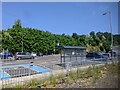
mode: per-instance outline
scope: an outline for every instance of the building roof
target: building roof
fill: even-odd
[[[62,48],[67,49],[86,49],[86,47],[78,46],[62,46]]]

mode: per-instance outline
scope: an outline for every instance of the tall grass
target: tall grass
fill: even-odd
[[[55,88],[56,84],[58,84],[58,77],[53,75],[52,74],[49,78],[50,82],[50,84],[52,84]]]

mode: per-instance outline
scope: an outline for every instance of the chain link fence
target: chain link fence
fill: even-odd
[[[90,59],[78,57],[78,59],[77,60],[73,58],[72,57],[72,61],[70,62],[66,60],[66,62],[61,64],[60,61],[60,56],[58,55],[53,55],[49,56],[38,57],[35,59],[22,60],[6,59],[1,59],[0,64],[1,65],[0,68],[0,87],[3,88],[8,88],[17,86],[22,85],[23,85],[27,82],[29,82],[34,79],[41,80],[51,76],[52,75],[63,73],[69,74],[69,72],[73,69],[78,70],[78,68],[93,66],[94,67],[99,64],[117,63],[118,63],[118,57],[109,58],[103,59],[104,58],[94,59]],[[40,66],[41,70],[49,70],[47,71],[42,72],[38,72]]]

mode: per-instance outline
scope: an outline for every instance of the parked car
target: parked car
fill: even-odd
[[[110,56],[110,54],[108,53],[102,53],[103,57],[105,58],[109,58]]]
[[[111,56],[115,57],[116,56],[116,52],[112,51],[107,52],[111,54]]]
[[[99,52],[94,52],[96,53],[87,53],[86,57],[89,58],[107,58],[109,57]]]
[[[22,59],[34,59],[34,56],[30,55],[32,54],[28,52],[17,52],[15,56],[15,59],[21,60]]]
[[[2,59],[6,59],[10,57],[14,57],[13,56],[11,52],[2,52],[4,53],[0,53],[0,58]]]

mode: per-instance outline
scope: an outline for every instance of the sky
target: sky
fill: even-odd
[[[112,28],[113,34],[118,34],[118,6],[117,2],[2,2],[2,29],[5,30],[12,27],[15,21],[15,20],[20,19],[22,24],[22,27],[26,27],[38,29],[51,32],[52,33],[57,34],[61,34],[72,35],[72,33],[76,33],[80,35],[84,34],[88,34],[92,31],[99,32],[110,32],[110,23],[109,14],[103,15],[102,14],[108,11],[111,11],[112,21]]]

